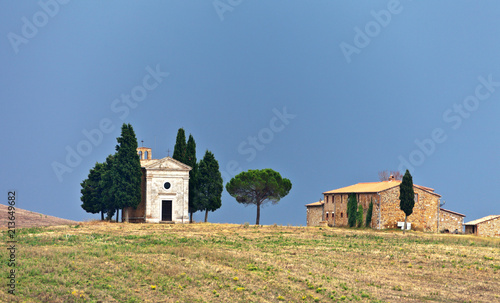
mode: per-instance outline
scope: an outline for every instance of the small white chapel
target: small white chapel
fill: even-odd
[[[141,201],[137,208],[128,207],[123,209],[122,218],[123,222],[142,223],[189,223],[189,172],[192,168],[170,157],[166,157],[162,159],[152,159],[152,153],[151,148],[141,147],[137,149],[140,159],[142,172],[141,193]]]

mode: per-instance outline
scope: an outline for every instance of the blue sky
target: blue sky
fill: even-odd
[[[17,190],[19,208],[75,220],[99,218],[83,211],[80,206],[80,184],[97,161],[102,162],[113,152],[122,123],[132,123],[139,141],[152,148],[154,158],[163,158],[174,146],[177,129],[182,127],[196,139],[199,160],[207,149],[213,152],[227,179],[237,170],[272,168],[293,182],[292,191],[277,204],[262,209],[261,224],[306,225],[305,204],[318,201],[323,192],[361,182],[378,181],[378,171],[410,168],[414,183],[434,188],[446,202],[446,208],[465,214],[467,221],[491,214],[500,214],[500,204],[496,193],[499,169],[500,57],[500,3],[496,1],[237,1],[92,1],[44,0],[37,1],[1,1],[0,6],[0,39],[1,165],[0,184],[6,200],[8,190]],[[255,207],[240,205],[224,191],[221,209],[209,214],[209,222],[255,223]],[[80,151],[80,159],[68,156],[68,150]],[[195,220],[202,220],[204,214],[196,213]],[[93,142],[85,136],[94,133]]]

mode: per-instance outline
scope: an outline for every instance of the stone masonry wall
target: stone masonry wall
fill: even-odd
[[[334,219],[335,219],[333,214],[334,214],[335,209],[334,205],[333,200],[334,199],[332,195],[324,195],[324,204],[325,218],[328,211],[328,220],[325,221],[327,221],[329,226],[334,226]]]
[[[418,196],[418,201],[419,202],[415,201],[415,206],[413,210],[413,214],[410,216],[412,224],[416,224],[414,230],[421,230],[431,232],[437,232],[438,221],[439,201],[439,196],[437,196],[421,189],[414,187],[414,191]]]
[[[439,215],[439,232],[442,232],[446,230],[449,232],[463,232],[463,217],[453,213],[447,212],[449,211],[440,210]]]
[[[333,218],[329,220],[329,225],[334,226],[348,226],[347,211],[348,195],[346,194],[334,194],[333,197],[332,209],[330,210],[334,212],[334,214]],[[325,210],[326,212],[326,207]]]
[[[357,194],[358,204],[362,204],[364,213],[363,220],[366,221],[366,215],[370,202],[374,202],[371,227],[376,229],[397,228],[397,222],[403,222],[405,217],[404,212],[400,209],[399,192],[399,186],[380,192],[380,195],[376,193],[365,193]],[[437,225],[439,201],[439,197],[421,189],[414,187],[414,191],[418,196],[418,201],[415,201],[413,212],[408,218],[408,222],[412,223],[412,229],[415,230],[437,232]],[[348,194],[328,194],[324,196],[325,214],[335,212],[334,216],[329,215],[328,224],[331,226],[348,226],[348,221],[347,212]]]
[[[125,217],[122,213],[122,219],[123,221],[127,221],[131,223],[144,223],[145,221],[146,205],[146,173],[144,168],[141,169],[142,172],[141,183],[141,201],[135,210],[133,207],[128,207],[124,209]]]
[[[415,187],[414,186],[414,191],[418,196],[418,201],[415,201],[413,212],[408,218],[408,222],[412,223],[412,229],[416,230],[433,232],[437,232],[437,212],[439,205],[439,197]],[[405,216],[404,212],[400,209],[399,192],[399,186],[393,188],[380,193],[382,199],[381,212],[381,222],[382,228],[397,228],[397,222],[404,222]]]
[[[319,226],[319,224],[322,220],[323,212],[323,206],[309,206],[311,207],[307,207],[307,226]]]
[[[366,217],[369,206],[371,201],[373,201],[373,207],[371,225],[372,228],[376,228],[377,221],[378,217],[378,213],[375,209],[378,204],[378,194],[372,194],[358,194],[357,196],[358,206],[360,203],[363,207],[363,226],[365,226],[366,222]]]
[[[481,223],[477,225],[477,235],[479,236],[494,237],[500,237],[500,217],[495,219],[494,219]]]
[[[328,220],[328,226],[348,226],[347,206],[348,200],[348,194],[330,194],[324,196],[325,206],[325,215],[328,211],[329,215]],[[371,227],[376,228],[377,224],[377,216],[378,212],[376,211],[378,195],[376,194],[357,194],[358,204],[362,204],[364,213],[363,218],[364,223],[366,219],[366,214],[370,203],[373,199],[374,206],[372,214],[372,220]],[[332,217],[332,212],[334,214]]]

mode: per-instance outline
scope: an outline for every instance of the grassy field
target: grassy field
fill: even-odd
[[[90,222],[69,226],[18,229],[17,257],[17,296],[7,294],[6,278],[1,284],[0,301],[5,302],[329,302],[350,301],[373,302],[500,302],[500,239],[488,239],[469,236],[428,234],[411,232],[404,235],[399,231],[352,230],[346,229],[212,224],[173,225],[145,224],[119,224]],[[1,267],[3,277],[8,276],[7,253],[3,248]],[[4,230],[2,240],[8,239]]]

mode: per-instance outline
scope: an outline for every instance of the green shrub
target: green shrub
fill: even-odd
[[[359,203],[356,217],[356,223],[357,227],[359,227],[363,226],[363,206],[360,204]]]
[[[366,216],[365,225],[366,227],[370,227],[372,219],[373,209],[373,200],[371,200],[371,201],[368,208]]]

